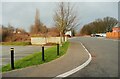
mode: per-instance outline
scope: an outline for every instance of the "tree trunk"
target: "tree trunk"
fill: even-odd
[[[60,31],[60,44],[62,44],[62,33]]]
[[[65,35],[63,35],[63,40],[65,43]]]

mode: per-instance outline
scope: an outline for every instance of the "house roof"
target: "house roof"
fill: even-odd
[[[120,27],[113,27],[112,31],[113,29],[113,32],[120,32]]]

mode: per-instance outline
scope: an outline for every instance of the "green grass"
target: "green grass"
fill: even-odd
[[[61,47],[60,45],[60,54],[58,57],[57,55],[56,51],[57,53],[56,46],[49,48],[45,50],[45,61],[42,61],[41,52],[35,53],[25,57],[19,60],[15,61],[15,69],[23,68],[34,65],[37,65],[49,62],[65,54],[68,48],[69,44],[69,42],[65,42]],[[11,69],[10,64],[6,64],[8,65],[2,67],[2,72],[10,71]]]
[[[29,42],[3,42],[0,44],[5,45],[18,45],[16,46],[20,45],[23,46],[27,45],[31,45],[31,43]]]

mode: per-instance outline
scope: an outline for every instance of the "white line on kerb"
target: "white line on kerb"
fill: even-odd
[[[82,69],[88,65],[91,61],[92,59],[91,55],[84,45],[80,42],[81,44],[85,49],[89,56],[89,58],[86,62],[79,66],[69,71],[64,73],[57,76],[55,77],[59,77],[63,78],[69,76],[78,71]]]

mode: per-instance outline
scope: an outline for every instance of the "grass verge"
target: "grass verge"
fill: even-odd
[[[42,54],[41,52],[40,52],[32,54],[23,58],[19,60],[15,61],[15,69],[25,68],[26,67],[30,66],[37,65],[49,62],[57,58],[58,58],[66,53],[67,50],[69,45],[69,42],[65,42],[61,47],[60,45],[60,54],[61,55],[57,56],[57,49],[56,51],[57,47],[56,49],[57,46],[52,47],[45,50],[45,61],[42,61],[42,56],[41,58]],[[6,64],[8,65],[2,67],[2,72],[10,71],[11,69],[10,64]]]
[[[31,45],[31,43],[29,42],[3,42],[0,44],[5,45],[18,45],[16,46],[21,45],[19,46]]]

